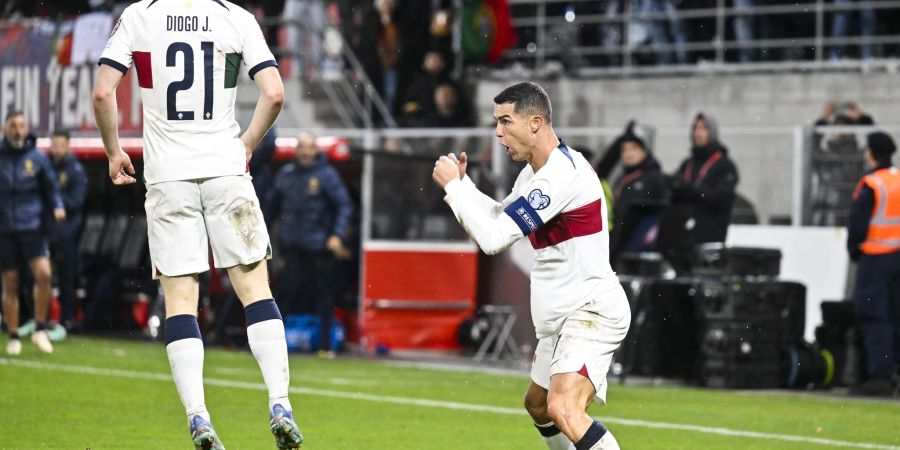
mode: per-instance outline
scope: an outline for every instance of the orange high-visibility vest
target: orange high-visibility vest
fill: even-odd
[[[864,177],[860,183],[860,187],[864,184],[873,190],[875,197],[875,201],[866,238],[860,248],[863,253],[869,255],[876,255],[896,252],[900,251],[900,170],[892,167],[878,170]]]

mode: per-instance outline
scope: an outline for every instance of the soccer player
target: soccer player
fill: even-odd
[[[100,58],[93,97],[94,111],[109,161],[109,173],[114,185],[135,184],[135,171],[118,138],[116,90],[126,71],[133,66],[141,89],[144,118],[144,181],[147,187],[145,204],[153,275],[161,284],[165,297],[167,354],[179,396],[186,410],[193,443],[197,449],[223,449],[205,405],[202,373],[204,350],[196,317],[198,304],[198,273],[209,270],[208,253],[211,245],[215,267],[226,268],[237,295],[245,308],[248,339],[268,389],[270,426],[278,448],[298,448],[303,441],[288,398],[289,371],[283,321],[269,288],[266,261],[271,256],[269,238],[247,168],[253,151],[274,122],[283,104],[283,88],[277,65],[252,14],[225,0],[196,0],[192,1],[144,0],[128,6],[115,27]],[[261,93],[248,129],[241,133],[234,112],[238,71],[243,60]]]
[[[467,154],[441,156],[434,165],[433,180],[446,191],[445,200],[462,226],[485,253],[496,254],[524,237],[528,237],[535,251],[535,261],[531,274],[531,312],[538,339],[530,382],[525,396],[525,407],[550,450],[620,449],[618,443],[604,426],[587,415],[586,410],[592,399],[601,405],[605,404],[607,386],[606,377],[613,354],[627,333],[631,316],[628,302],[609,261],[609,237],[603,191],[598,178],[584,157],[557,137],[551,125],[551,104],[545,89],[534,83],[520,83],[507,88],[495,98],[496,135],[513,160],[527,162],[516,181],[511,194],[501,204],[479,192],[466,173]]]

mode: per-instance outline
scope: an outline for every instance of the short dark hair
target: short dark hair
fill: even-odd
[[[16,117],[20,116],[24,117],[24,112],[20,110],[11,110],[7,115],[5,119],[5,123]]]
[[[551,122],[552,109],[549,97],[545,90],[538,84],[531,82],[523,82],[508,87],[494,98],[494,103],[498,105],[508,103],[514,104],[514,112],[520,114],[525,113],[531,115],[538,115],[542,117],[549,123]]]
[[[65,138],[66,141],[70,140],[71,137],[69,132],[66,130],[55,130],[51,135],[51,137],[60,137]]]

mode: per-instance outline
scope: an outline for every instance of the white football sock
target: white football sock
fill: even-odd
[[[575,446],[564,433],[558,432],[557,434],[548,437],[542,435],[542,437],[549,450],[574,450]],[[552,427],[556,428],[554,422],[541,425],[535,425],[540,429],[546,429]]]
[[[289,411],[293,411],[288,396],[290,377],[286,342],[283,321],[279,319],[271,319],[252,324],[247,329],[248,340],[251,350],[257,361],[269,393],[269,411],[277,403]]]
[[[187,338],[168,343],[166,349],[172,373],[178,393],[185,409],[189,420],[195,415],[200,415],[209,421],[210,417],[205,405],[203,378],[204,347],[201,339],[193,338]]]
[[[617,441],[609,430],[603,435],[603,436],[590,450],[620,450],[620,447]]]

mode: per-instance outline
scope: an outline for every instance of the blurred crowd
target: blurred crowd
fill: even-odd
[[[323,1],[301,0],[237,0],[233,2],[256,13],[260,19],[268,42],[279,59],[284,73],[297,75],[308,80],[319,79],[323,80],[348,79],[354,84],[363,81],[348,63],[344,51],[345,45],[350,49],[387,108],[400,126],[419,127],[464,127],[474,125],[467,86],[454,66],[457,60],[453,47],[453,0],[335,0]],[[107,13],[114,19],[133,1],[97,0],[81,0],[61,2],[29,2],[10,0],[0,10],[0,20],[13,20],[36,16],[62,19],[90,13]]]
[[[787,60],[812,60],[816,54],[816,46],[796,43],[802,39],[813,40],[817,32],[816,14],[812,14],[816,1],[789,2],[782,0],[727,0],[724,6],[731,10],[718,30],[716,0],[605,0],[593,2],[555,2],[546,4],[547,19],[560,19],[548,31],[549,50],[566,66],[622,66],[623,47],[631,53],[632,63],[640,65],[690,64],[717,59],[714,49],[690,49],[691,44],[714,44],[720,40],[731,44],[725,55],[726,62],[761,62]],[[872,3],[847,0],[829,0],[826,6],[840,9],[823,13],[822,37],[826,39],[856,38],[854,45],[825,44],[823,58],[833,60],[849,58],[867,59],[900,55],[900,44],[878,44],[872,37],[897,35],[900,9],[873,9]],[[528,48],[525,44],[538,42],[534,28],[517,28],[520,48]],[[538,14],[536,6],[528,4],[513,5],[513,16],[526,17]],[[798,12],[748,13],[749,8],[796,7]],[[654,14],[651,19],[631,18],[626,27],[622,22],[626,8],[631,15]],[[576,47],[598,47],[599,51],[577,54]],[[578,19],[583,16],[603,19],[587,24]],[[760,41],[758,46],[750,41]]]

